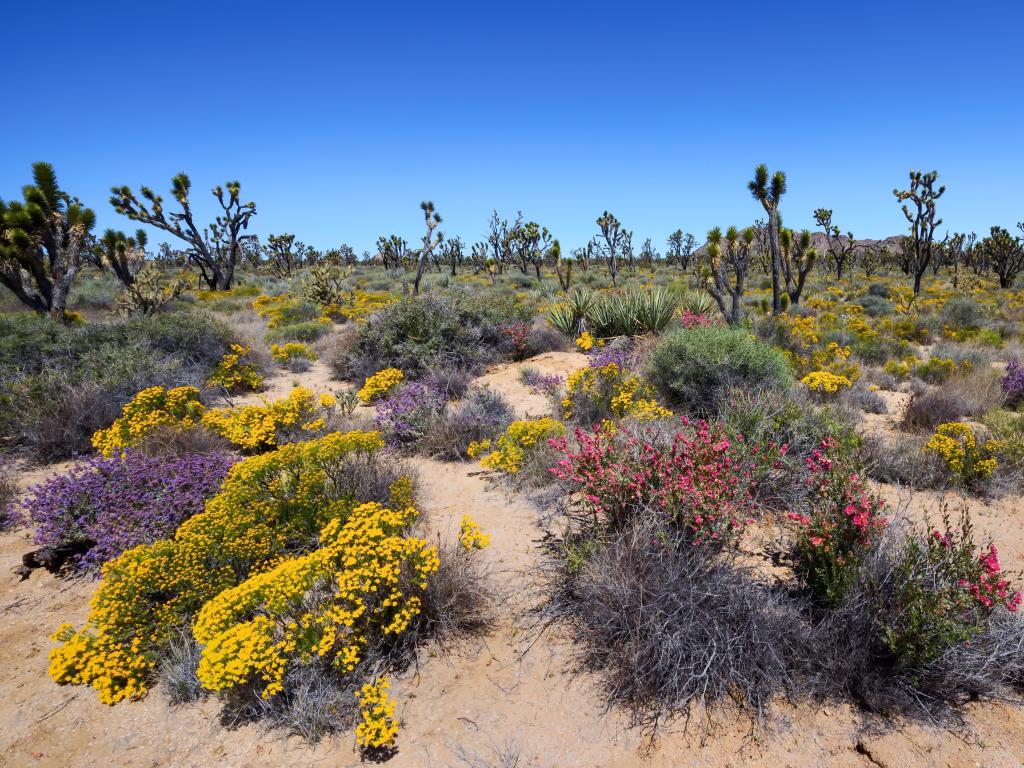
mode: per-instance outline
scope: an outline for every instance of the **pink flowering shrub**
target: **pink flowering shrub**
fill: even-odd
[[[715,324],[716,321],[702,314],[692,312],[687,308],[679,315],[679,321],[681,326],[688,329],[699,327],[707,327]]]
[[[781,465],[787,447],[747,445],[741,437],[734,439],[726,435],[720,425],[683,419],[681,428],[668,441],[655,428],[641,427],[634,432],[622,427],[598,426],[589,431],[576,428],[573,442],[564,437],[549,441],[563,455],[549,471],[565,483],[599,524],[621,531],[640,511],[653,510],[677,526],[695,544],[712,542],[723,544],[735,538],[757,513],[759,506],[753,492],[756,483]]]
[[[1001,569],[996,548],[992,542],[980,547],[975,544],[970,518],[964,510],[958,526],[952,526],[948,514],[944,512],[942,529],[932,531],[927,538],[909,537],[894,562],[891,593],[883,612],[883,636],[888,648],[905,668],[916,669],[939,657],[945,650],[957,644],[968,643],[988,629],[991,614],[999,608],[1016,613],[1022,601],[1022,593],[1012,588],[1008,574]]]
[[[806,459],[808,494],[807,512],[790,512],[788,516],[799,526],[796,548],[797,569],[817,600],[826,605],[837,605],[856,578],[864,559],[887,526],[883,501],[871,492],[864,479],[850,471],[848,464],[840,458],[837,441],[826,437]]]

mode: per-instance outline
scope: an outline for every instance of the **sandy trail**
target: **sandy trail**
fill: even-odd
[[[574,674],[573,649],[562,628],[536,633],[528,612],[538,598],[541,556],[535,542],[543,533],[538,512],[526,499],[492,486],[473,464],[448,464],[415,457],[420,483],[420,504],[432,536],[452,537],[467,512],[491,535],[492,544],[484,552],[498,596],[496,627],[484,638],[470,639],[448,649],[425,648],[421,665],[395,680],[393,690],[403,725],[392,766],[606,766],[610,767],[729,766],[1020,766],[1024,761],[1024,712],[1008,705],[983,704],[968,709],[969,739],[915,724],[871,734],[851,708],[778,705],[769,731],[751,735],[743,717],[723,715],[712,738],[702,744],[696,734],[671,725],[652,744],[618,712],[604,713],[599,681],[589,674]],[[28,530],[0,534],[0,766],[347,766],[360,764],[350,734],[329,740],[312,750],[299,740],[266,733],[251,725],[228,731],[218,723],[216,700],[170,710],[157,689],[144,700],[107,708],[87,689],[57,687],[46,675],[49,634],[60,622],[83,622],[95,581],[58,579],[39,570],[23,583],[12,573],[23,552],[32,547]],[[1017,497],[989,506],[973,501],[982,531],[995,534],[1006,566],[1024,566],[1024,508]],[[315,366],[309,373],[274,376],[266,394],[285,395],[296,380],[319,391],[341,388]],[[492,370],[481,379],[518,399],[518,364]],[[547,373],[572,371],[580,363],[558,355],[547,361],[527,361]],[[938,500],[919,493],[911,502],[912,515]],[[519,752],[519,763],[499,761],[512,750]],[[541,412],[519,401],[523,414]]]

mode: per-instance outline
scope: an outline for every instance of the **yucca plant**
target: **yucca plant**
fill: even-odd
[[[586,289],[577,288],[567,294],[562,302],[553,306],[547,314],[547,320],[551,327],[569,337],[574,338],[590,325],[590,315],[595,303],[594,293]]]
[[[686,290],[679,298],[679,309],[696,315],[700,315],[709,317],[716,312],[716,306],[713,300],[706,292]]]

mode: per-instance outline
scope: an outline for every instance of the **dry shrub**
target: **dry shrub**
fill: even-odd
[[[233,448],[225,438],[200,425],[187,429],[178,429],[162,425],[151,430],[142,437],[136,447],[137,451],[148,456],[175,456],[205,454],[230,454]]]
[[[933,452],[922,451],[928,438],[911,435],[886,435],[870,434],[864,437],[861,457],[868,473],[873,479],[886,483],[907,485],[919,489],[944,487],[949,473],[940,456]]]
[[[14,468],[11,461],[0,455],[0,532],[12,526],[19,520],[14,508],[14,503],[18,495],[19,488],[15,478]]]
[[[971,404],[958,392],[948,388],[930,387],[918,387],[904,409],[901,425],[904,429],[931,433],[939,424],[958,421],[970,412]]]
[[[620,530],[613,539],[599,545],[582,540],[569,545],[586,555],[569,557],[562,591],[555,595],[547,608],[570,621],[582,649],[583,667],[601,673],[609,702],[627,708],[636,723],[654,726],[660,717],[673,714],[692,715],[691,705],[711,712],[716,705],[730,700],[761,721],[772,698],[796,691],[791,672],[792,658],[806,655],[801,618],[784,594],[764,587],[710,547],[695,546],[648,519]],[[581,562],[577,573],[572,564]]]

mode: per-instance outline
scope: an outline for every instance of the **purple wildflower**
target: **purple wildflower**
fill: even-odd
[[[555,374],[549,375],[544,374],[535,369],[527,368],[522,372],[522,381],[527,386],[536,394],[550,395],[558,391],[564,381],[562,377]]]
[[[1014,407],[1019,403],[1024,401],[1024,367],[1019,360],[1009,360],[1006,371],[1006,375],[999,381],[1009,406]]]
[[[447,401],[446,393],[438,386],[430,383],[414,382],[405,382],[376,407],[376,421],[387,442],[392,445],[409,445],[422,437],[433,420],[444,411]]]
[[[36,526],[35,541],[44,546],[57,546],[83,540],[94,542],[93,546],[74,563],[83,570],[98,572],[99,566],[130,548],[171,536],[182,522],[203,509],[207,500],[218,491],[227,472],[236,459],[215,454],[151,457],[128,451],[123,457],[95,458],[78,464],[65,474],[53,477],[31,488],[21,506],[25,516]]]

